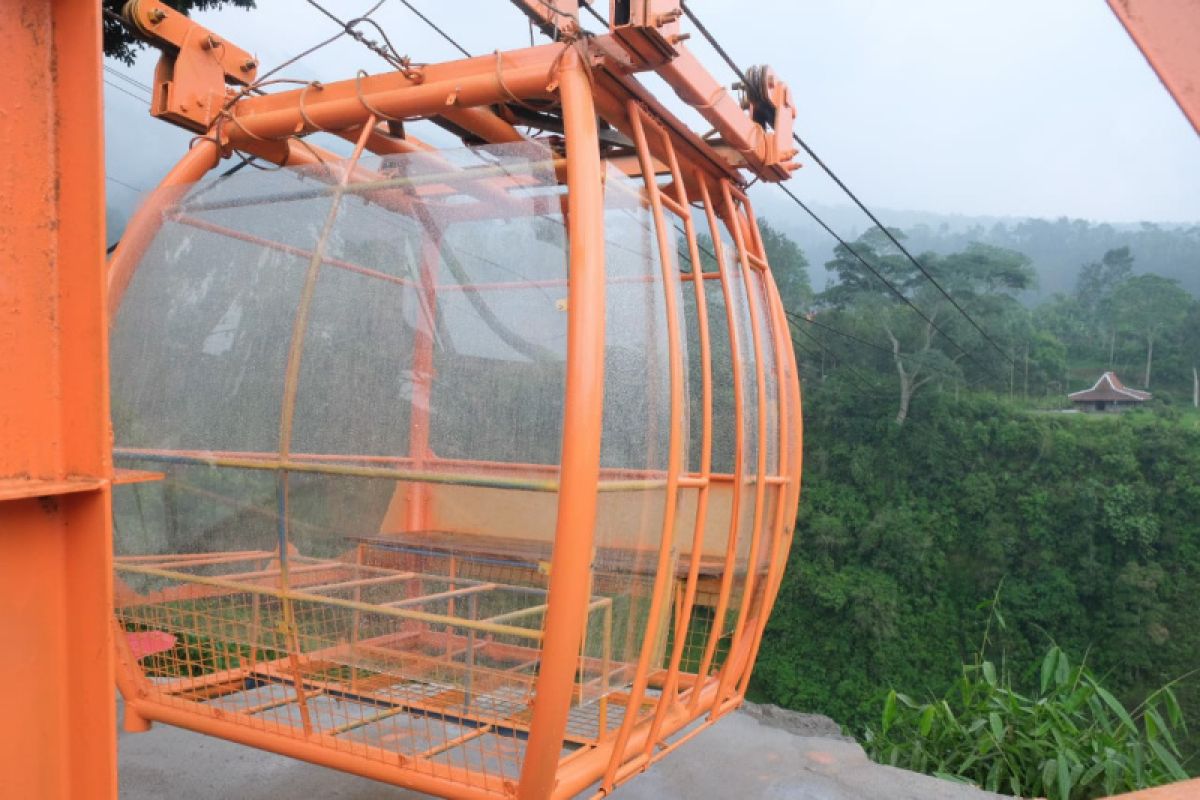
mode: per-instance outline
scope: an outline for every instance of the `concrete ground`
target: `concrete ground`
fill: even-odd
[[[870,762],[857,744],[838,735],[836,726],[823,717],[782,712],[770,707],[751,707],[727,717],[648,770],[617,789],[615,800],[732,799],[741,800],[985,800],[998,797],[956,784]],[[240,800],[274,800],[292,797],[323,800],[416,800],[426,796],[157,723],[149,734],[119,736],[120,800],[207,800],[236,797]]]

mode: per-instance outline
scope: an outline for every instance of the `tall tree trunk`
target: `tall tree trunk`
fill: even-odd
[[[1194,364],[1193,369],[1193,402],[1194,408],[1200,408],[1200,370]]]
[[[933,379],[933,374],[929,375],[922,379],[918,379],[921,369],[919,365],[915,366],[911,372],[906,370],[902,354],[900,341],[893,333],[890,327],[886,323],[882,326],[892,345],[893,359],[900,381],[900,390],[899,407],[896,419],[897,425],[903,425],[908,415],[912,398],[916,391]],[[929,351],[932,345],[933,327],[931,322],[925,326],[923,347],[918,353],[923,354]]]
[[[908,415],[913,391],[913,382],[910,376],[905,373],[902,367],[900,367],[900,391],[899,408],[896,418],[896,422],[899,426],[904,424]]]
[[[1151,384],[1151,375],[1153,351],[1154,337],[1152,333],[1147,336],[1147,354],[1144,377],[1143,385],[1145,389],[1149,389]]]
[[[1028,400],[1029,394],[1029,347],[1027,342],[1024,349],[1024,385],[1023,392],[1025,400]]]
[[[1113,369],[1115,353],[1115,335],[1116,331],[1115,326],[1111,329],[1110,336],[1110,342],[1108,364],[1109,371]]]

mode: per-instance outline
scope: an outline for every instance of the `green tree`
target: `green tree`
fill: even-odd
[[[759,219],[759,227],[763,242],[764,250],[785,309],[794,313],[800,313],[807,309],[812,301],[813,295],[808,270],[808,262],[801,248],[788,236],[773,226],[765,219]]]
[[[137,50],[147,46],[134,35],[126,24],[105,14],[103,21],[103,47],[105,55],[129,64],[133,64]],[[163,0],[166,5],[185,14],[190,14],[192,10],[201,11],[221,8],[228,5],[248,9],[255,8],[255,0]],[[120,15],[127,0],[101,0],[102,10]]]
[[[820,296],[821,303],[839,310],[852,310],[882,331],[890,344],[892,365],[898,377],[899,400],[895,420],[902,426],[907,419],[913,398],[936,378],[961,374],[961,362],[965,356],[938,332],[947,333],[965,347],[978,343],[974,329],[879,229],[873,227],[856,241],[853,249],[895,287],[923,311],[926,319],[919,317],[842,245],[825,267],[838,275],[838,281]],[[1011,293],[1027,288],[1034,280],[1029,260],[1017,252],[987,245],[971,244],[965,250],[944,256],[927,252],[919,257],[924,266],[981,325],[1005,329],[1020,336],[1023,326],[1017,323],[1022,311]],[[892,231],[899,240],[905,235]]]
[[[1078,277],[1075,295],[1079,309],[1096,335],[1104,338],[1108,345],[1108,367],[1113,368],[1115,345],[1118,326],[1113,301],[1114,291],[1131,277],[1134,259],[1128,246],[1108,250],[1101,260],[1083,266]]]
[[[1113,304],[1117,318],[1122,326],[1143,340],[1146,354],[1143,386],[1148,389],[1151,381],[1155,342],[1164,331],[1173,331],[1183,323],[1191,304],[1191,298],[1179,285],[1178,281],[1150,274],[1129,278],[1113,291]]]
[[[1200,301],[1193,303],[1182,330],[1182,349],[1185,362],[1191,369],[1193,407],[1200,408]]]

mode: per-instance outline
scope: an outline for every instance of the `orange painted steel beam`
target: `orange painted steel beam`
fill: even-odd
[[[1130,35],[1196,131],[1200,134],[1200,0],[1108,0],[1108,4]]]
[[[743,216],[736,204],[730,183],[726,181],[721,184],[723,208],[727,226],[731,229],[740,264],[744,290],[747,301],[751,343],[754,355],[755,387],[757,402],[757,435],[758,445],[755,472],[756,478],[754,508],[745,584],[728,654],[722,667],[718,702],[725,702],[737,670],[737,665],[748,657],[749,643],[744,641],[744,633],[752,602],[758,562],[766,530],[763,521],[767,472],[767,454],[768,406],[766,388],[763,339],[760,323],[762,312],[754,283]]]
[[[0,662],[0,681],[5,686],[4,717],[0,730],[0,793],[13,798],[116,798],[115,716],[110,636],[112,565],[107,346],[103,275],[104,199],[100,5],[59,0],[13,0],[0,16],[0,69],[9,77],[4,114],[0,114],[0,194],[5,202],[0,221],[0,419],[0,484],[24,489],[0,498],[0,598],[5,656]]]
[[[425,66],[421,83],[396,72],[320,84],[320,88],[308,88],[243,98],[235,105],[229,118],[219,121],[220,132],[239,148],[256,139],[277,139],[299,133],[326,130],[333,131],[359,125],[372,112],[394,118],[445,115],[505,101],[514,95],[526,99],[552,99],[553,93],[546,88],[563,46],[554,44],[508,52],[502,78],[493,55]],[[495,134],[509,136],[508,130],[475,111],[459,117],[487,127]]]

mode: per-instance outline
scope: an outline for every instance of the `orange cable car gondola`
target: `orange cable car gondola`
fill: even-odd
[[[762,128],[694,63],[675,35],[679,17],[614,4],[611,35],[590,37],[563,23],[556,43],[259,96],[224,84],[255,86],[253,60],[157,2],[131,2],[126,14],[164,49],[153,113],[201,133],[185,157],[137,213],[109,267],[115,458],[127,470],[114,496],[115,562],[114,632],[128,729],[165,722],[449,798],[568,797],[590,790],[606,793],[741,702],[786,560],[800,490],[800,390],[791,343],[742,175],[781,180],[793,169],[787,87],[771,78],[752,102],[770,103],[774,124]],[[654,69],[715,122],[721,140],[697,137],[633,78]],[[463,149],[438,151],[404,134],[400,120],[432,118],[464,135]],[[280,166],[205,179],[221,156],[241,152]],[[321,130],[355,142],[344,159],[299,138]],[[527,4],[541,22],[570,5]],[[513,124],[530,124],[562,135],[522,136]]]

